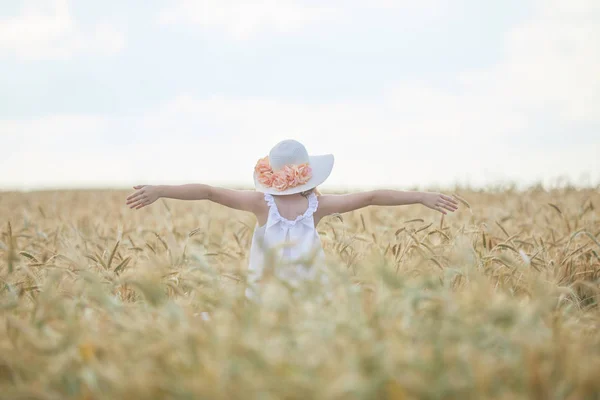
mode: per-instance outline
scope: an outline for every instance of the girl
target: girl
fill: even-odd
[[[264,265],[271,261],[265,258],[268,254],[277,258],[276,274],[291,283],[314,277],[316,268],[306,268],[307,260],[323,259],[324,253],[316,228],[321,219],[330,214],[347,212],[373,205],[388,206],[420,204],[445,214],[456,210],[458,203],[451,197],[437,193],[378,190],[341,195],[320,195],[316,188],[326,180],[332,171],[334,160],[333,154],[310,156],[302,144],[294,140],[285,140],[273,147],[268,156],[259,160],[254,169],[255,191],[244,191],[221,188],[200,184],[191,184],[175,186],[135,186],[136,192],[128,197],[126,203],[131,209],[140,209],[151,204],[161,197],[184,200],[209,200],[234,209],[252,212],[258,221],[251,244],[249,271],[249,282],[256,282],[262,277]]]

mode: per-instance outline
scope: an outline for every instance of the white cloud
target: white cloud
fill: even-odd
[[[30,120],[19,119],[7,120],[0,120],[0,146],[5,153],[0,162],[0,167],[4,170],[0,185],[6,187],[29,188],[58,186],[111,184],[134,179],[131,157],[126,146],[121,146],[118,141],[109,139],[114,129],[126,129],[123,121],[115,121],[101,116],[83,115],[65,115],[48,116]]]
[[[444,0],[430,0],[418,2],[399,0],[372,0],[368,2],[341,0],[322,2],[306,0],[263,0],[259,1],[237,0],[177,0],[174,5],[164,9],[159,13],[158,20],[160,24],[189,24],[207,31],[222,32],[233,39],[244,40],[254,38],[261,34],[276,34],[296,32],[319,23],[345,22],[355,24],[360,21],[360,14],[371,10],[390,11],[402,11],[402,23],[429,13],[439,14],[446,6]]]
[[[14,186],[22,182],[29,186],[43,181],[94,185],[107,184],[190,182],[251,184],[251,170],[258,158],[264,156],[277,141],[290,137],[302,140],[312,154],[335,153],[336,168],[327,184],[335,186],[426,186],[434,184],[451,185],[457,182],[479,184],[499,180],[529,183],[565,176],[577,182],[587,172],[594,183],[598,181],[600,143],[573,143],[558,147],[542,142],[523,146],[522,139],[535,135],[524,116],[506,109],[495,109],[488,104],[480,104],[468,97],[455,96],[424,86],[398,85],[377,102],[348,102],[313,104],[283,102],[273,98],[214,97],[202,99],[184,95],[140,116],[111,119],[88,116],[45,117],[35,121],[0,122],[2,148],[14,149],[7,159],[0,160],[0,168],[8,173],[0,184]]]
[[[593,179],[600,180],[597,155],[600,150],[600,144],[578,143],[574,142],[558,147],[535,138],[543,136],[525,114],[509,108],[497,108],[496,101],[484,102],[477,97],[453,95],[425,86],[398,85],[377,102],[349,102],[314,104],[283,102],[275,99],[216,97],[208,99],[195,99],[188,96],[180,97],[162,107],[161,112],[149,114],[143,119],[141,130],[150,134],[148,147],[140,145],[146,154],[153,154],[178,142],[168,139],[153,145],[151,131],[164,138],[164,132],[180,133],[183,145],[187,139],[193,155],[197,155],[198,165],[219,165],[219,159],[235,160],[234,166],[222,165],[219,172],[229,179],[246,178],[239,170],[250,170],[257,157],[265,155],[269,148],[279,140],[290,137],[300,139],[314,153],[334,152],[341,170],[337,170],[330,182],[335,185],[413,185],[439,183],[450,184],[467,179],[476,184],[499,179],[526,182],[546,180],[563,175],[577,181],[587,171]]]
[[[89,29],[84,29],[72,15],[67,0],[41,0],[39,1],[27,1],[18,15],[0,18],[0,50],[4,55],[8,51],[20,59],[32,60],[68,58],[74,54],[84,52],[105,55],[113,54],[122,50],[125,45],[124,34],[109,24],[95,24]]]
[[[557,113],[561,121],[578,122],[600,122],[600,3],[592,0],[580,0],[558,1],[539,1],[536,16],[508,33],[505,45],[505,58],[501,63],[489,69],[478,71],[472,71],[463,75],[462,81],[468,90],[482,97],[492,96],[503,103],[501,107],[519,109],[532,113],[541,113],[553,118]]]
[[[202,1],[186,0],[180,0],[176,5],[162,11],[159,16],[159,22],[163,24],[191,23],[205,29],[211,30],[216,29],[221,30],[235,39],[246,39],[264,31],[271,31],[283,33],[297,30],[305,25],[332,18],[333,9],[321,6],[304,6],[295,0],[266,0],[258,2],[253,2],[237,0],[206,0]]]

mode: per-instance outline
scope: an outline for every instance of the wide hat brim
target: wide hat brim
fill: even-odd
[[[258,180],[257,172],[254,172],[254,181],[256,190],[267,194],[278,195],[289,195],[304,192],[314,188],[323,183],[330,176],[334,163],[334,158],[333,154],[309,156],[309,165],[313,174],[307,183],[281,191],[262,185]]]

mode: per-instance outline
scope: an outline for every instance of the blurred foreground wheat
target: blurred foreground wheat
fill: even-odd
[[[244,296],[246,258],[254,225],[253,216],[203,202],[162,201],[137,212],[124,206],[125,192],[95,191],[19,193],[0,193],[0,398],[5,399],[253,399],[434,399],[445,398],[468,399],[600,399],[600,315],[598,304],[600,269],[600,198],[597,191],[568,189],[547,192],[533,189],[525,192],[458,192],[463,203],[461,211],[447,218],[421,207],[375,208],[323,220],[318,227],[330,262],[331,288],[309,283],[295,291],[275,279],[266,284],[262,305],[247,302]],[[333,297],[321,296],[323,290],[332,290]],[[201,316],[209,311],[210,322]]]

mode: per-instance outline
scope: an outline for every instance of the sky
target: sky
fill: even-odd
[[[566,181],[579,185],[600,184],[600,2],[596,0],[426,0],[418,1],[398,0],[184,0],[158,1],[20,0],[0,3],[0,191],[84,187],[129,187],[135,184],[204,183],[229,186],[251,186],[254,164],[283,138],[302,141],[310,154],[335,154],[333,171],[324,188],[485,186],[503,183],[554,185]]]

